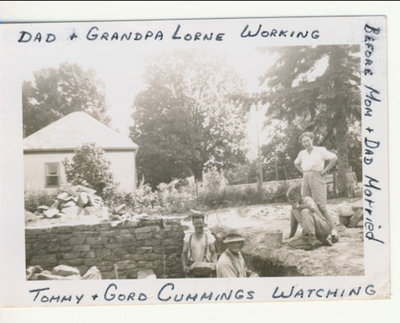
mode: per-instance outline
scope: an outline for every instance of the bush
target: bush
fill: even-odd
[[[45,191],[42,191],[38,192],[25,192],[24,197],[24,201],[25,209],[31,212],[35,212],[39,206],[44,205],[48,206],[50,207],[55,201],[58,193],[57,192],[51,193]]]
[[[214,169],[205,174],[203,184],[198,190],[194,182],[187,182],[183,186],[179,180],[175,180],[167,184],[163,182],[157,186],[157,190],[153,191],[149,185],[141,183],[135,194],[125,193],[119,193],[114,195],[112,207],[123,204],[137,212],[143,212],[152,213],[156,212],[171,213],[183,213],[193,209],[198,209],[202,210],[245,205],[251,205],[263,203],[269,203],[286,202],[286,192],[289,186],[286,182],[279,183],[277,186],[265,187],[264,185],[260,196],[256,184],[234,187],[236,186],[226,186],[226,180],[223,175]]]
[[[203,179],[203,184],[202,188],[198,197],[198,202],[203,205],[209,208],[216,208],[226,206],[225,195],[225,189],[228,182],[224,177],[222,172],[220,172],[214,167],[204,174]]]
[[[182,185],[177,181],[173,181],[168,184],[162,183],[157,186],[160,199],[160,204],[163,209],[168,213],[181,213],[189,211],[190,209],[197,208],[197,201],[196,186],[193,182],[192,184],[188,183],[186,185]],[[179,185],[179,188],[176,187]]]
[[[137,209],[141,209],[143,210],[155,208],[160,206],[159,196],[157,192],[153,191],[152,190],[151,186],[148,184],[143,184],[145,185],[140,185],[138,189],[135,191],[134,198],[134,208]]]
[[[203,178],[203,182],[202,191],[208,193],[219,193],[223,192],[228,182],[224,176],[222,172],[220,172],[214,167],[208,171],[204,174]]]
[[[111,194],[109,199],[107,201],[107,206],[113,207],[124,204],[129,208],[139,213],[159,210],[160,204],[159,197],[157,192],[153,192],[151,188],[148,184],[138,186],[134,194],[130,193],[120,192],[115,191]]]
[[[66,158],[63,162],[67,179],[68,182],[73,185],[80,185],[95,189],[97,194],[102,197],[106,201],[112,199],[116,189],[116,185],[113,180],[113,176],[110,170],[110,162],[105,159],[104,155],[104,151],[93,143],[83,144],[79,149],[76,150],[75,154],[72,158],[72,161]]]

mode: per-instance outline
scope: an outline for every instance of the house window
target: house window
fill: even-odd
[[[59,163],[46,163],[45,165],[46,169],[45,170],[45,174],[46,178],[45,179],[46,183],[46,187],[58,187],[59,185],[59,178],[60,172]]]

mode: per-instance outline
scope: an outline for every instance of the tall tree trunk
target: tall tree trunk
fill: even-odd
[[[196,182],[202,182],[203,178],[203,167],[193,167],[192,170],[194,177]]]
[[[345,115],[343,110],[345,106],[341,105],[343,106],[338,107],[337,119],[336,120],[337,123],[336,128],[337,132],[336,137],[337,139],[336,146],[338,154],[338,176],[337,180],[339,196],[345,196],[346,190],[346,173],[348,169],[349,165],[348,154],[348,129]],[[344,103],[341,99],[340,104]]]
[[[285,179],[286,181],[288,178],[287,170],[285,164],[283,164],[283,168]]]
[[[335,92],[335,97],[332,108],[336,110],[335,116],[336,140],[336,144],[338,156],[338,178],[337,176],[338,192],[339,196],[345,196],[346,190],[346,173],[349,167],[348,148],[349,137],[348,132],[348,125],[346,117],[347,100],[345,94],[345,85],[338,75],[333,84]],[[336,47],[331,51],[330,63],[332,66],[333,70],[337,71],[342,68],[341,58],[345,56],[344,48]]]

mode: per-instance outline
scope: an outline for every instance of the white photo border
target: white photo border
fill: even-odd
[[[349,297],[355,299],[378,299],[390,297],[389,218],[388,208],[389,202],[388,178],[387,97],[386,42],[386,22],[384,17],[363,17],[279,18],[252,18],[248,20],[253,24],[289,25],[293,28],[319,29],[319,37],[315,44],[350,44],[357,43],[362,46],[361,54],[368,50],[365,35],[375,36],[372,67],[374,71],[373,75],[363,75],[361,84],[362,90],[363,137],[380,142],[379,152],[375,153],[376,159],[369,165],[364,165],[364,174],[379,180],[380,190],[370,191],[376,198],[371,221],[382,228],[374,230],[375,238],[385,242],[384,244],[372,239],[365,239],[365,275],[360,277],[293,277],[213,280],[156,280],[149,285],[148,281],[131,280],[115,282],[122,294],[133,291],[142,292],[147,295],[146,304],[172,304],[174,301],[162,301],[158,296],[161,289],[168,284],[174,284],[173,293],[201,292],[204,284],[210,285],[216,293],[232,289],[254,291],[254,297],[245,301],[273,301],[272,292],[276,286],[289,291],[291,287],[310,289],[337,289],[342,290],[361,286],[365,292],[362,297]],[[9,145],[6,140],[2,140],[2,234],[2,258],[3,262],[2,279],[2,292],[7,290],[7,295],[3,295],[3,306],[41,306],[33,298],[29,290],[50,287],[55,294],[85,295],[79,305],[121,305],[126,303],[93,300],[91,296],[95,294],[102,295],[111,282],[103,281],[85,281],[69,282],[53,281],[29,282],[25,280],[24,233],[24,219],[13,214],[23,214],[23,167],[21,151],[22,143],[22,112],[20,99],[21,79],[15,66],[29,57],[29,51],[16,42],[21,26],[31,30],[52,29],[63,32],[71,30],[82,31],[95,23],[62,23],[57,24],[1,25],[1,42],[7,46],[2,46],[2,86],[1,90],[2,122],[2,138],[15,138],[13,145]],[[238,35],[246,19],[185,20],[181,23],[193,30],[204,24],[226,28],[226,34]],[[178,21],[147,21],[145,22],[105,22],[98,25],[123,27],[138,24],[156,24],[167,30],[172,30]],[[377,107],[371,113],[372,117],[364,117],[365,106],[372,87],[379,90],[380,102],[373,102]],[[268,46],[288,44],[287,38],[269,41]],[[289,45],[310,44],[311,39],[304,40],[294,39]],[[226,46],[237,46],[243,39],[226,40]],[[264,39],[252,40],[252,46],[266,44]],[[335,34],[330,30],[333,25],[337,28]],[[368,179],[364,178],[364,185],[368,185]],[[321,300],[317,296],[309,300]],[[110,43],[97,46],[112,46]],[[372,133],[365,128],[375,129]],[[48,54],[55,53],[50,48]],[[361,57],[363,62],[368,57]]]

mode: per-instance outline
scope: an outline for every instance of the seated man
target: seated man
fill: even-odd
[[[298,240],[293,240],[288,243],[290,247],[311,250],[321,244],[316,240],[319,240],[324,245],[330,246],[332,245],[328,238],[331,232],[331,228],[328,221],[320,212],[319,208],[311,197],[308,196],[301,198],[301,187],[297,185],[291,187],[287,192],[287,197],[292,206],[290,218],[290,225],[291,229],[289,239],[293,237],[297,231],[298,223],[302,228],[302,237]]]
[[[194,228],[194,232],[186,236],[184,240],[183,250],[181,257],[183,269],[186,277],[212,277],[214,272],[217,261],[217,257],[215,249],[215,239],[211,233],[204,231],[205,223],[205,217],[204,213],[192,210],[192,221]]]
[[[244,242],[244,238],[240,234],[235,231],[230,231],[226,237],[222,242],[227,245],[226,250],[222,253],[218,261],[217,266],[217,277],[221,278],[238,277],[258,277],[258,275],[247,269],[245,262],[240,252],[240,251],[243,246]]]

